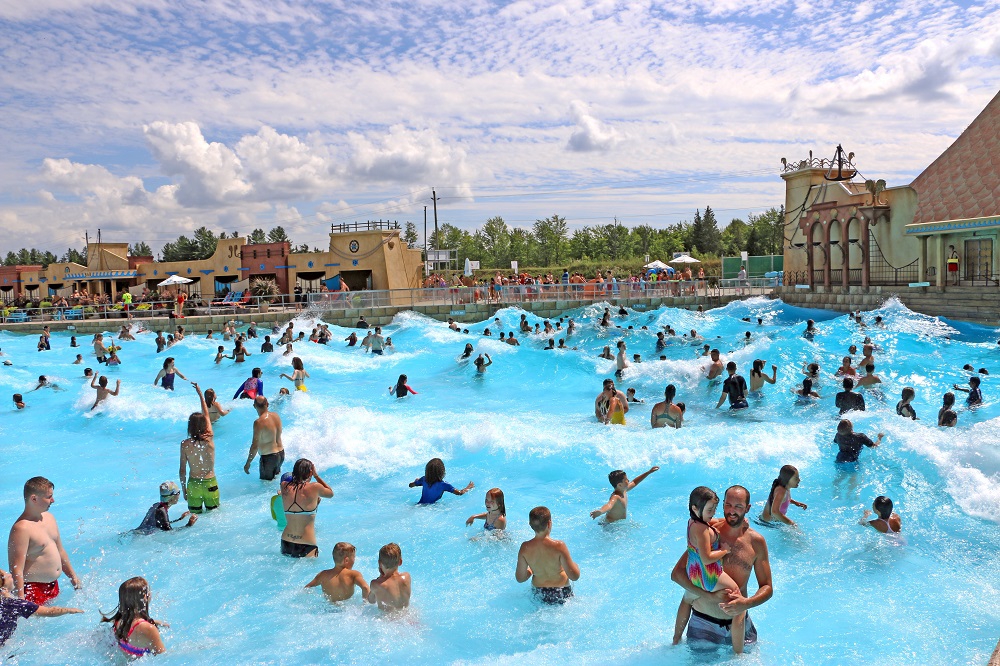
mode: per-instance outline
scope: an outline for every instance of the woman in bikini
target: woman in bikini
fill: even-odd
[[[675,385],[671,384],[666,386],[665,391],[665,400],[655,404],[651,411],[651,424],[652,428],[657,428],[670,427],[678,429],[682,426],[685,407],[683,403],[674,404],[673,400],[676,394],[676,390]]]
[[[312,462],[306,459],[298,459],[294,465],[290,480],[283,480],[281,484],[282,503],[287,524],[281,536],[281,554],[297,558],[318,556],[315,532],[315,518],[321,498],[332,498],[335,494],[328,484],[319,477]]]
[[[236,363],[240,363],[245,362],[245,358],[251,354],[244,346],[243,341],[237,338],[233,353],[233,357]]]
[[[293,371],[293,375],[288,375],[283,372],[280,376],[281,378],[285,378],[293,382],[297,391],[307,391],[304,381],[310,375],[304,370],[304,366],[300,357],[293,357],[292,361]]]
[[[166,652],[158,627],[163,625],[149,617],[150,590],[147,581],[141,577],[134,577],[119,585],[119,604],[112,616],[102,616],[102,622],[108,622],[112,624],[113,633],[120,650],[129,657],[140,657],[150,654],[162,654]]]

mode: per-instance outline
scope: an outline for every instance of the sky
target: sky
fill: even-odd
[[[265,0],[0,0],[0,254],[26,245],[60,253],[82,245],[85,231],[111,242],[148,242],[154,249],[199,227],[241,233],[282,224],[294,242],[327,247],[330,224],[376,219],[416,222],[422,236],[425,205],[433,226],[432,190],[438,194],[438,220],[471,230],[495,215],[521,228],[554,214],[566,217],[570,228],[607,223],[669,225],[711,205],[722,224],[783,203],[780,158],[831,157],[838,142],[853,153],[861,175],[905,186],[949,145],[1000,89],[1000,1],[696,0],[615,2],[578,0],[561,2]]]

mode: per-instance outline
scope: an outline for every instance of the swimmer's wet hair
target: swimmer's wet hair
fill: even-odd
[[[706,505],[713,500],[718,501],[719,498],[715,492],[709,488],[704,486],[699,486],[692,491],[689,498],[689,513],[692,520],[703,524],[707,524],[703,519],[701,515]]]
[[[891,516],[893,509],[893,503],[891,499],[885,496],[878,496],[873,503],[873,508],[880,518],[887,521]]]
[[[952,410],[948,409],[943,413],[942,418],[942,425],[950,427],[957,425],[957,413]]]
[[[444,462],[439,458],[432,458],[425,466],[425,485],[429,486],[441,481],[443,481],[446,472]]]
[[[492,498],[497,502],[500,515],[506,516],[505,500],[503,492],[500,488],[496,487],[486,491],[486,498]]]
[[[915,391],[913,387],[905,387],[902,391],[901,397],[905,400],[907,399],[912,400],[915,396]]]
[[[731,361],[727,363],[726,367],[727,371],[731,372],[735,372],[737,369],[737,364],[733,361]]]
[[[849,377],[845,377],[842,382],[842,385],[845,390],[849,390],[853,389],[855,384],[853,379]]]
[[[980,377],[976,376],[972,376],[969,380],[970,385],[977,387],[980,385],[981,381]]]
[[[547,507],[539,506],[532,509],[529,513],[529,526],[536,532],[540,532],[551,525],[551,512]]]
[[[837,428],[837,433],[843,435],[850,434],[853,430],[853,425],[851,421],[847,419],[843,419],[838,422]]]
[[[54,484],[45,477],[37,476],[39,477],[34,477],[25,482],[23,490],[23,495],[25,500],[29,499],[32,495],[40,495],[54,489]]]
[[[356,553],[356,547],[350,543],[344,542],[339,542],[333,547],[332,556],[335,564],[340,565],[348,555],[352,555]]]
[[[401,550],[399,545],[395,543],[390,543],[385,545],[380,549],[378,561],[384,567],[393,568],[398,567],[401,563]]]
[[[943,397],[943,407],[949,407],[955,404],[955,394],[952,392],[946,392]]]
[[[608,477],[609,481],[613,488],[616,488],[618,484],[625,480],[627,477],[626,473],[622,470],[615,470],[610,472]]]

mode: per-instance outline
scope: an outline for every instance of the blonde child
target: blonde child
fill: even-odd
[[[468,518],[466,522],[466,526],[471,526],[476,519],[484,519],[484,530],[491,532],[495,530],[504,530],[506,527],[506,511],[503,491],[498,488],[493,488],[486,492],[485,501],[486,512],[474,515]]]
[[[357,549],[351,544],[344,542],[338,542],[334,547],[332,554],[335,567],[321,571],[304,588],[309,588],[320,586],[329,601],[334,602],[344,601],[353,597],[355,585],[362,590],[362,599],[367,599],[371,590],[361,573],[353,569]]]
[[[692,490],[689,500],[689,518],[687,532],[688,552],[687,573],[692,584],[708,592],[712,592],[725,588],[739,592],[739,588],[734,581],[723,569],[722,560],[730,551],[728,544],[720,544],[718,532],[709,524],[714,515],[720,500],[715,492],[703,485]],[[679,643],[685,627],[690,617],[694,596],[686,593],[679,606],[675,625],[674,644]],[[746,612],[733,616],[731,631],[733,649],[736,654],[741,654],[744,649]]]
[[[410,573],[397,571],[403,562],[400,547],[393,542],[382,547],[379,552],[379,566],[380,576],[376,579],[371,581],[370,590],[366,597],[368,603],[377,604],[379,609],[387,611],[404,609],[408,607],[412,590]]]

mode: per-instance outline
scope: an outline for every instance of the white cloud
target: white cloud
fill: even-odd
[[[431,130],[412,130],[398,123],[390,128],[387,134],[375,140],[357,133],[351,133],[348,138],[352,153],[347,170],[348,175],[356,179],[383,182],[434,184],[459,183],[469,176],[465,152],[462,148],[446,144]]]
[[[590,152],[594,151],[605,152],[615,147],[621,140],[619,133],[613,128],[603,123],[590,114],[587,105],[576,99],[570,106],[570,114],[577,126],[567,142],[567,149],[576,152]]]

